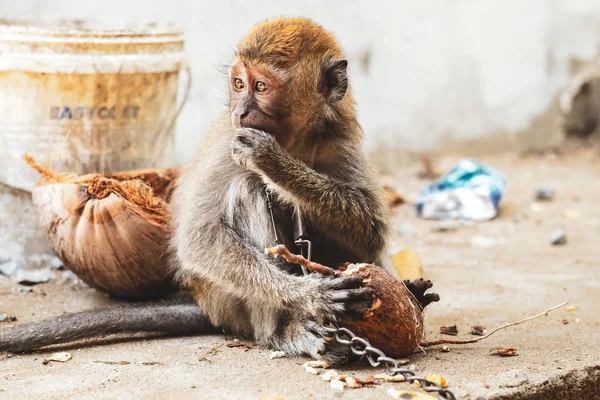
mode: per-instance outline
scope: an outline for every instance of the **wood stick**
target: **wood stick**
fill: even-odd
[[[290,252],[285,245],[281,244],[266,249],[264,254],[283,257],[287,262],[303,266],[312,272],[316,272],[324,275],[341,276],[340,272],[331,268],[315,262],[310,261],[301,255],[297,255]]]
[[[497,332],[508,327],[517,325],[540,317],[567,304],[568,300],[564,302],[548,309],[536,315],[529,317],[525,318],[521,320],[503,325],[494,329],[485,335],[480,337],[467,340],[453,340],[445,339],[429,342],[420,343],[420,347],[427,347],[444,344],[464,344],[475,343],[487,338],[488,337]]]

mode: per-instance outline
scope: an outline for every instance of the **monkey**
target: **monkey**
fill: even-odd
[[[0,351],[31,351],[45,346],[116,333],[153,332],[174,335],[207,333],[221,330],[251,338],[262,345],[294,355],[306,355],[336,363],[348,362],[350,350],[330,340],[327,324],[347,318],[361,319],[371,305],[375,294],[372,288],[363,286],[361,277],[327,277],[316,274],[303,275],[298,267],[265,255],[264,249],[279,241],[296,250],[293,226],[299,215],[310,237],[312,260],[337,268],[345,262],[367,262],[385,266],[387,238],[389,231],[389,213],[377,175],[362,149],[363,132],[357,118],[347,70],[348,63],[340,46],[332,34],[311,20],[303,18],[280,18],[259,23],[240,41],[228,74],[229,104],[215,121],[180,178],[172,195],[172,271],[184,294],[175,300],[95,309],[43,321],[0,330]]]

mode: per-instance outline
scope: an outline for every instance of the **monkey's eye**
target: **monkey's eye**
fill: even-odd
[[[245,85],[244,84],[242,80],[238,78],[235,78],[234,81],[234,87],[238,90],[239,90],[243,89]]]
[[[257,92],[263,92],[267,90],[268,88],[266,84],[264,82],[258,81],[255,86],[256,93]]]

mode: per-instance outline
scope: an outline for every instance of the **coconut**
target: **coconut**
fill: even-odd
[[[39,223],[55,253],[68,269],[89,285],[116,297],[131,298],[150,298],[160,296],[175,289],[169,269],[169,255],[168,244],[170,232],[168,200],[179,170],[143,170],[129,171],[112,174],[92,174],[80,176],[54,173],[36,164],[34,160],[27,157],[29,164],[41,173],[43,178],[32,192],[32,199],[38,213]]]
[[[363,276],[364,285],[375,289],[376,297],[370,309],[364,319],[358,321],[344,320],[342,325],[357,335],[365,338],[375,347],[392,357],[399,357],[408,355],[418,348],[424,333],[423,311],[420,304],[404,283],[380,267],[372,264],[347,264],[342,270],[342,276]]]

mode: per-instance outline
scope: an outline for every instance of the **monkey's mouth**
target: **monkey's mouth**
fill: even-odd
[[[237,122],[237,125],[234,121],[234,126],[237,128],[249,128],[263,131],[268,133],[276,137],[277,130],[276,132],[276,126],[264,123],[264,122],[253,121],[249,119],[245,119],[247,120]]]

